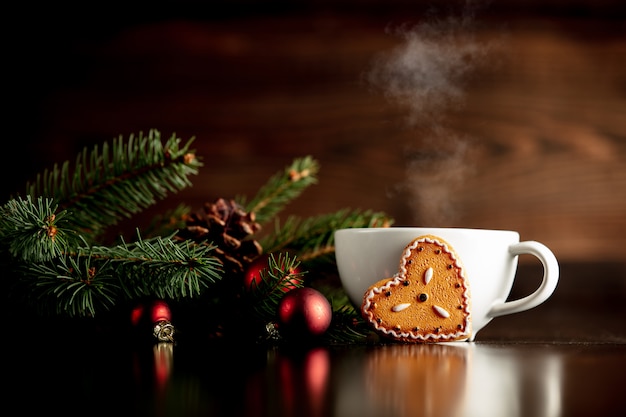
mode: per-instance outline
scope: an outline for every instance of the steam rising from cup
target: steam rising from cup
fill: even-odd
[[[463,105],[465,96],[464,84],[471,73],[486,62],[493,48],[477,39],[474,29],[474,20],[471,13],[466,13],[459,17],[451,17],[425,22],[411,27],[403,26],[389,31],[401,39],[401,43],[392,50],[382,54],[375,59],[367,75],[369,84],[381,90],[386,98],[408,110],[406,119],[408,126],[419,130],[415,142],[406,144],[404,151],[406,162],[406,181],[397,188],[407,200],[417,224],[447,226],[457,218],[459,205],[454,200],[454,192],[472,171],[470,138],[446,126],[447,111]]]

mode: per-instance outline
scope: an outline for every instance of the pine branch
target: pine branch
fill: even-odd
[[[333,313],[332,324],[323,336],[326,343],[335,345],[344,344],[365,343],[372,334],[372,331],[362,318],[357,310],[350,303],[340,303],[338,308],[335,306],[334,302],[330,302],[333,306]]]
[[[0,209],[0,241],[2,248],[6,248],[10,255],[22,261],[31,262],[39,262],[56,257],[80,244],[80,237],[71,227],[71,217],[67,211],[61,211],[57,213],[57,208],[52,199],[39,198],[34,202],[30,195],[24,199],[19,197],[10,201]]]
[[[310,156],[305,156],[307,157],[295,159],[290,166],[272,176],[249,203],[246,203],[242,197],[239,197],[238,203],[245,207],[247,211],[255,214],[257,223],[262,224],[272,219],[289,203],[296,198],[310,185],[317,183],[317,174],[319,170],[318,162]]]
[[[116,279],[112,274],[106,260],[98,260],[88,256],[76,257],[65,254],[53,260],[40,263],[30,263],[22,265],[22,275],[20,281],[20,287],[29,292],[29,300],[42,315],[54,311],[57,315],[73,317],[94,317],[98,312],[102,313],[112,309],[119,295],[120,288]]]
[[[106,141],[101,150],[96,146],[89,153],[86,148],[76,157],[75,166],[71,169],[68,160],[60,168],[56,163],[51,171],[46,170],[37,176],[35,182],[27,184],[27,194],[34,198],[41,196],[54,199],[61,210],[73,211],[76,230],[83,232],[89,232],[89,236],[97,236],[108,226],[115,224],[123,218],[128,218],[150,206],[166,196],[168,192],[176,192],[190,185],[189,175],[198,173],[198,168],[203,165],[189,149],[193,138],[181,147],[181,140],[173,135],[163,146],[159,131],[151,130],[147,136],[141,133],[136,137],[131,135],[126,142],[121,136],[113,140],[111,148]]]
[[[125,242],[114,247],[96,246],[86,249],[90,255],[109,260],[114,270],[114,275],[120,279],[120,285],[131,299],[149,296],[172,299],[191,298],[201,295],[203,291],[222,278],[221,263],[210,254],[216,247],[209,244],[198,244],[188,241],[177,241],[170,237],[166,238],[158,237],[145,240],[138,235],[137,241],[129,244]]]
[[[65,253],[53,259],[42,262],[27,262],[18,266],[21,273],[19,284],[22,291],[26,291],[42,313],[54,311],[58,314],[73,317],[92,317],[109,310],[124,301],[151,296],[166,299],[177,299],[198,297],[213,284],[221,279],[220,265],[211,255],[214,246],[177,242],[170,238],[158,237],[143,241],[140,236],[137,242],[109,247],[102,246],[82,247],[75,252]]]
[[[365,227],[387,227],[393,224],[393,219],[381,212],[343,209],[336,212],[302,219],[296,216],[288,217],[282,227],[276,222],[274,231],[263,239],[261,243],[266,252],[271,252],[289,250],[298,254],[298,258],[304,262],[325,255],[334,253],[334,231],[342,228]]]
[[[329,344],[341,344],[364,343],[372,334],[371,329],[363,319],[359,310],[352,304],[344,290],[340,287],[326,285],[318,286],[318,290],[322,292],[330,301],[333,312],[332,324],[322,338]]]

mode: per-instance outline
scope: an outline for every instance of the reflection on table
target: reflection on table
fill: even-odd
[[[503,416],[618,415],[621,411],[621,372],[626,366],[626,346],[618,344],[471,343],[458,342],[448,344],[371,346],[367,347],[314,347],[307,349],[282,349],[213,351],[208,345],[205,355],[178,350],[176,345],[164,344],[154,346],[152,368],[143,370],[144,377],[151,373],[152,388],[148,391],[142,378],[135,378],[136,386],[144,389],[135,400],[135,413],[142,413],[148,410],[155,415],[231,415],[254,416],[447,416]],[[139,370],[143,364],[136,362],[134,368]],[[179,354],[188,356],[179,359]]]
[[[8,387],[3,390],[6,407],[18,405],[23,415],[58,412],[64,415],[112,416],[123,413],[138,416],[196,416],[341,417],[430,416],[463,417],[624,416],[623,385],[626,360],[626,310],[623,265],[612,266],[592,265],[563,268],[565,278],[549,301],[529,311],[495,319],[480,333],[476,341],[420,345],[416,344],[323,346],[265,346],[252,343],[230,343],[182,334],[174,343],[136,342],[119,333],[87,324],[57,325],[53,322],[23,321],[9,316],[11,338],[3,345],[4,375]]]
[[[341,385],[347,393],[336,406],[336,415],[378,416],[383,415],[406,416],[503,416],[530,415],[538,417],[560,415],[561,407],[561,357],[558,353],[526,351],[522,356],[518,348],[501,346],[479,345],[472,343],[455,343],[443,345],[386,346],[369,352],[364,359],[360,372],[353,372],[356,368],[345,371],[346,379]],[[360,380],[363,386],[358,388]]]

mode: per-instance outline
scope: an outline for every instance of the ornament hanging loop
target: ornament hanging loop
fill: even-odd
[[[153,334],[156,339],[160,342],[174,342],[174,337],[175,329],[171,322],[167,320],[160,320],[154,324],[153,330]]]

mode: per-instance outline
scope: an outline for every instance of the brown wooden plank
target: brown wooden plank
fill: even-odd
[[[111,138],[157,127],[166,136],[196,137],[195,147],[206,163],[193,187],[167,200],[172,205],[181,200],[196,206],[214,198],[253,194],[271,175],[296,157],[311,154],[321,162],[320,182],[289,207],[287,214],[314,215],[350,206],[386,211],[397,219],[397,225],[433,225],[518,229],[524,238],[542,241],[552,247],[561,259],[624,259],[626,243],[626,117],[626,39],[623,26],[610,21],[546,20],[524,17],[487,20],[476,33],[478,43],[497,46],[464,81],[462,107],[441,109],[441,130],[433,130],[426,119],[415,125],[408,124],[409,109],[386,99],[384,92],[363,81],[374,61],[404,41],[385,30],[403,22],[419,22],[425,15],[415,12],[392,17],[326,13],[280,17],[259,16],[220,22],[185,19],[167,20],[134,25],[100,38],[77,41],[67,46],[80,66],[59,63],[75,76],[66,84],[52,85],[41,101],[38,129],[30,163],[42,169],[54,162],[73,158],[78,151]]]

